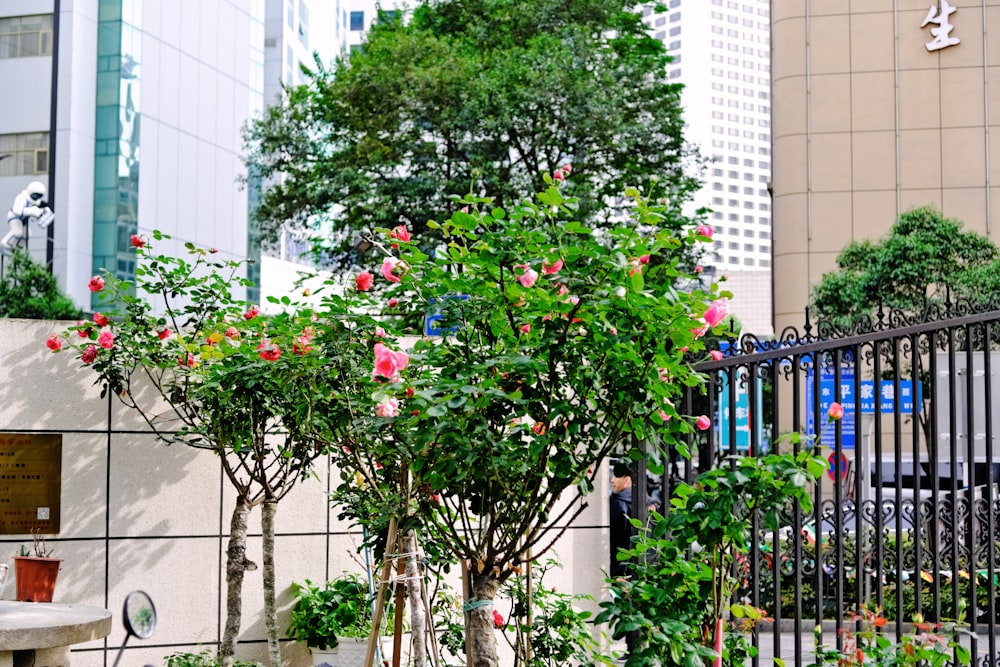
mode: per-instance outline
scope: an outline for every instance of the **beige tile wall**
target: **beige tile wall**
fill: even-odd
[[[225,553],[233,496],[212,453],[157,441],[135,416],[112,400],[101,399],[91,377],[69,354],[52,355],[44,346],[44,338],[68,324],[0,319],[0,365],[7,370],[6,382],[0,385],[0,398],[6,406],[0,432],[47,430],[63,433],[61,533],[49,541],[63,561],[55,601],[109,608],[114,615],[111,637],[76,646],[71,658],[75,667],[106,667],[124,637],[119,608],[130,589],[146,590],[157,605],[159,621],[154,639],[144,643],[133,639],[122,664],[163,664],[163,656],[180,651],[199,652],[199,642],[218,642],[225,615]],[[276,520],[276,562],[280,629],[285,630],[292,601],[290,583],[308,578],[320,582],[345,570],[361,571],[357,536],[335,518],[338,511],[327,503],[329,469],[319,464],[316,476],[303,480],[280,504]],[[592,502],[554,549],[565,565],[549,577],[561,589],[600,597],[609,550],[606,475],[600,475]],[[261,569],[245,573],[240,657],[265,660]],[[248,558],[261,566],[260,512],[255,508],[249,520]],[[292,667],[309,665],[309,652],[293,641],[283,644],[283,663]],[[31,536],[0,534],[0,552],[13,555]],[[15,582],[9,581],[3,597],[13,599]],[[137,433],[108,432],[112,428],[135,428]]]
[[[999,210],[1000,150],[1000,43],[984,44],[982,0],[952,0],[958,11],[950,17],[959,45],[928,53],[929,28],[920,28],[931,4],[923,0],[806,0],[772,3],[773,100],[772,107],[773,150],[775,327],[801,325],[810,286],[833,265],[836,255],[850,239],[877,239],[886,233],[900,212],[929,203],[962,220],[967,228],[989,233],[995,242],[1000,241],[1000,226],[987,221],[987,211]],[[1000,3],[989,1],[986,8],[986,39],[1000,35]],[[838,233],[830,233],[830,224],[837,224]],[[803,238],[803,230],[811,226],[812,233]]]

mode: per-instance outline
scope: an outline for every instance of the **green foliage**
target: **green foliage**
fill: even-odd
[[[220,667],[221,662],[218,656],[206,649],[200,653],[178,652],[165,657],[167,667]],[[233,662],[233,667],[262,667],[261,663],[253,661],[245,661],[237,660]]]
[[[933,667],[955,664],[968,665],[971,659],[971,651],[959,641],[963,637],[976,642],[975,634],[965,629],[958,623],[925,623],[922,618],[915,618],[913,631],[894,642],[879,631],[887,623],[879,609],[862,608],[848,620],[862,624],[862,629],[855,632],[848,630],[843,634],[843,648],[839,650],[826,647],[823,643],[821,626],[817,626],[815,633],[816,661],[811,667],[826,665],[845,667],[872,665],[883,667],[910,665],[929,665]]]
[[[611,659],[601,654],[601,647],[594,638],[591,613],[578,608],[578,603],[593,600],[587,596],[560,592],[544,583],[545,575],[559,564],[550,559],[531,570],[532,583],[530,610],[525,576],[511,577],[498,592],[497,609],[510,612],[497,629],[505,641],[511,646],[514,656],[514,667],[560,667],[567,664],[589,667],[612,664]],[[451,656],[461,656],[463,652],[463,626],[461,622],[461,603],[446,592],[439,591],[432,608],[434,626],[441,632],[440,640],[445,664],[451,664]],[[530,659],[526,657],[526,640],[530,636]]]
[[[6,258],[3,275],[0,281],[0,317],[13,318],[62,320],[79,318],[82,312],[59,288],[55,277],[43,267],[33,261],[25,251],[15,248],[10,256]]]
[[[448,195],[472,191],[492,198],[496,206],[514,208],[524,193],[545,189],[544,177],[571,162],[573,178],[565,190],[579,199],[579,218],[588,225],[608,221],[617,213],[605,202],[619,200],[623,189],[656,179],[653,199],[667,198],[678,212],[696,183],[681,168],[691,161],[683,141],[679,85],[667,80],[669,58],[661,41],[652,37],[631,3],[620,0],[528,0],[513,5],[507,0],[449,0],[418,3],[411,20],[382,22],[373,27],[362,49],[345,55],[330,68],[317,61],[308,84],[290,89],[246,133],[250,166],[264,177],[281,176],[264,194],[257,215],[265,241],[273,241],[287,222],[312,231],[311,223],[324,219],[323,228],[337,230],[327,244],[354,246],[353,232],[404,223],[419,237],[427,231],[426,222],[458,207]]]
[[[944,217],[932,207],[921,207],[901,214],[887,235],[880,241],[851,241],[837,257],[837,270],[826,274],[813,290],[811,306],[820,317],[848,327],[861,317],[870,316],[878,305],[918,313],[929,303],[942,303],[950,287],[952,299],[962,296],[976,301],[989,297],[1000,285],[1000,252],[990,240],[978,233],[962,230],[961,221]]]
[[[338,646],[338,637],[368,637],[372,626],[372,601],[367,584],[357,574],[345,573],[321,588],[307,579],[303,584],[293,584],[296,602],[291,614],[288,633],[291,638],[305,642],[309,647],[325,650]]]
[[[399,308],[438,311],[441,329],[454,329],[454,336],[418,339],[398,382],[379,382],[372,385],[368,409],[395,401],[398,415],[355,422],[359,447],[337,452],[344,491],[357,484],[355,472],[360,472],[366,489],[386,500],[384,508],[368,516],[420,516],[424,541],[447,545],[452,557],[469,561],[476,573],[503,581],[528,559],[540,556],[552,545],[557,528],[578,513],[603,457],[626,442],[664,437],[667,446],[675,446],[677,436],[695,430],[672,407],[685,386],[701,382],[688,363],[705,350],[700,336],[707,327],[702,318],[711,300],[720,296],[716,285],[699,285],[676,266],[684,248],[703,241],[691,230],[680,236],[657,224],[671,214],[665,206],[653,206],[635,193],[632,220],[599,238],[572,217],[574,203],[555,184],[539,195],[538,204],[526,201],[508,211],[483,198],[468,197],[460,202],[470,209],[439,225],[446,244],[433,259],[420,252],[413,243],[400,243],[399,257],[385,260],[399,267],[400,281],[385,296],[399,299]],[[380,470],[399,471],[406,468],[408,481],[404,492],[385,493]]]
[[[636,632],[636,641],[626,660],[626,667],[681,665],[692,667],[704,664],[716,656],[710,639],[717,636],[725,610],[741,621],[760,620],[762,612],[746,605],[730,605],[737,583],[732,566],[749,552],[752,516],[757,515],[764,524],[776,528],[779,515],[795,501],[807,512],[812,504],[810,490],[827,466],[822,458],[807,452],[792,454],[729,458],[718,468],[701,473],[692,485],[681,484],[670,502],[670,511],[664,516],[652,511],[649,528],[641,527],[633,548],[622,553],[634,563],[630,577],[611,580],[612,600],[601,603],[602,610],[595,621],[611,623],[616,639]],[[745,643],[737,640],[724,645],[727,664],[741,664],[737,659],[752,652]]]

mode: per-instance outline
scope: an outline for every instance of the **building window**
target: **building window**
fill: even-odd
[[[756,261],[752,258],[744,258],[743,263],[748,266],[754,266],[755,262]]]
[[[680,25],[675,27],[671,28],[669,32],[670,37],[676,37],[680,35],[681,33],[681,29]]]
[[[48,173],[48,159],[49,135],[47,131],[40,133],[29,133],[0,135],[0,177],[9,176],[40,175]]]
[[[349,27],[350,31],[364,31],[364,11],[352,11],[350,14],[350,22]]]
[[[759,263],[760,266],[766,268],[770,266],[770,261],[766,259],[761,259]]]
[[[52,14],[0,18],[0,58],[13,58],[47,56],[52,56]]]

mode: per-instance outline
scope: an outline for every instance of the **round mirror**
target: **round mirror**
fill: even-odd
[[[148,594],[142,591],[136,590],[128,594],[124,602],[123,615],[123,623],[128,634],[143,639],[147,639],[153,635],[156,624],[156,612],[154,604]]]

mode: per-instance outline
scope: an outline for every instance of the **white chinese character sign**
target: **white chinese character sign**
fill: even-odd
[[[954,27],[949,21],[950,15],[956,12],[958,8],[950,6],[948,0],[941,0],[940,10],[936,5],[932,4],[928,13],[921,25],[922,28],[932,23],[938,27],[932,27],[930,32],[934,39],[925,44],[928,51],[934,51],[959,44],[961,39],[950,36]]]

